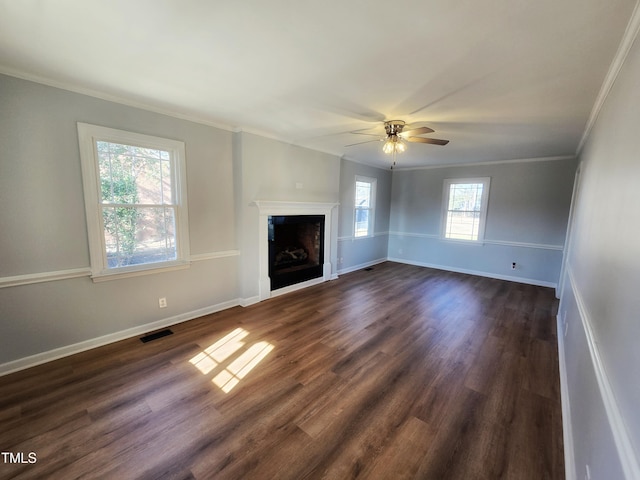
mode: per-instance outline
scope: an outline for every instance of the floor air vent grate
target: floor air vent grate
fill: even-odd
[[[373,269],[373,267],[367,267],[363,270],[368,271],[374,270]]]
[[[160,331],[141,337],[140,340],[144,343],[145,343],[173,334],[172,330],[166,329],[161,331]]]

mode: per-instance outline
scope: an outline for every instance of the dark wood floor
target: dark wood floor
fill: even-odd
[[[0,378],[0,450],[8,452],[36,452],[36,464],[0,464],[0,478],[290,479],[564,479],[555,314],[557,304],[551,289],[386,262],[321,285],[268,300],[248,308],[237,307],[171,327],[175,334],[143,345],[137,338],[127,340]]]

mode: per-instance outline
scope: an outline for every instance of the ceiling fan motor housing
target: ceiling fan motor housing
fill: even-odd
[[[405,121],[395,120],[385,122],[385,130],[388,136],[396,136],[401,133],[405,125]]]

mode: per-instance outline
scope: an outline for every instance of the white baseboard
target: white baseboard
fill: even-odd
[[[237,298],[236,299],[177,315],[142,325],[88,340],[40,353],[16,360],[5,363],[0,365],[0,376],[9,374],[45,363],[81,352],[140,335],[186,321],[233,307],[241,304]]]
[[[375,260],[361,264],[345,268],[345,269],[338,270],[338,275],[340,275],[348,273],[366,268],[372,266],[376,265],[383,262],[387,261],[387,258],[381,258],[376,260]]]
[[[564,342],[564,320],[558,314],[556,318],[557,326],[557,332],[558,354],[560,379],[563,434],[565,473],[566,480],[577,480],[575,465],[574,445],[571,421],[570,402],[566,366]]]
[[[557,283],[549,282],[523,277],[519,277],[497,274],[494,273],[453,267],[428,263],[412,261],[404,259],[392,257],[388,257],[387,260],[394,262],[448,271],[453,272],[473,275],[496,279],[516,282],[520,283],[553,288],[557,288]]]
[[[242,298],[239,301],[239,305],[243,307],[247,307],[260,302],[260,297],[258,296],[252,296],[254,297]]]

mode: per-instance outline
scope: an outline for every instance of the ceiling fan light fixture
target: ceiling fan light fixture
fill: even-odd
[[[396,155],[406,152],[407,146],[407,142],[428,144],[441,145],[447,145],[450,141],[439,139],[429,138],[418,136],[436,131],[425,126],[404,130],[407,126],[405,122],[401,120],[392,120],[384,122],[386,137],[379,138],[375,140],[372,140],[345,145],[347,147],[373,142],[383,142],[382,149],[385,154],[392,156],[392,170],[396,163]],[[361,131],[354,131],[349,133],[372,136],[377,137],[378,135],[371,133],[364,133]]]
[[[395,148],[394,143],[389,139],[387,139],[384,143],[382,148],[384,153],[387,154],[391,154],[394,152]]]
[[[402,153],[406,150],[406,146],[404,142],[395,134],[390,134],[383,145],[383,151],[385,154]]]

